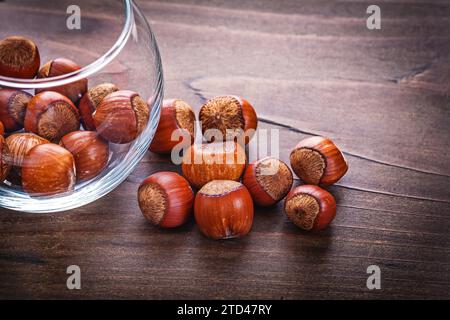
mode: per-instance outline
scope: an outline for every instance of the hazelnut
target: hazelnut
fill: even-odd
[[[109,157],[109,143],[98,135],[96,132],[88,131],[74,131],[64,136],[60,141],[60,145],[72,153],[75,162],[77,178],[77,181],[83,181],[92,179],[102,172],[108,163]]]
[[[11,167],[8,160],[9,160],[9,149],[7,145],[3,136],[0,136],[0,182],[4,181],[8,175],[11,168]]]
[[[26,155],[23,162],[22,171],[22,180],[23,190],[33,196],[43,196],[52,195],[72,191],[74,187],[76,179],[76,172],[74,159],[71,153],[62,147],[51,143],[34,146]]]
[[[256,161],[248,165],[243,176],[243,183],[247,188],[256,204],[262,206],[269,206],[278,202],[284,198],[291,189],[293,182],[293,176],[291,171],[285,163],[278,159],[271,157],[267,157]]]
[[[31,149],[37,145],[43,144],[45,143],[49,143],[49,141],[32,133],[16,133],[11,135],[6,138],[6,143],[10,151],[9,161],[12,166],[17,168],[22,166],[24,157]]]
[[[30,79],[35,77],[40,65],[40,57],[38,49],[34,42],[26,38],[18,36],[11,36],[0,41],[0,76],[16,78]]]
[[[321,230],[327,227],[335,217],[336,213],[336,203],[334,197],[327,191],[315,185],[302,185],[295,188],[287,195],[285,202],[285,212],[289,219],[297,226],[305,230]]]
[[[108,95],[101,101],[93,115],[94,123],[99,134],[108,141],[119,144],[128,143],[136,139],[145,128],[149,118],[149,108],[146,102],[136,92],[125,90],[121,90],[112,93]]]
[[[194,131],[195,129],[195,115],[192,109],[192,107],[182,100],[178,99],[172,99],[170,100],[164,100],[163,103],[160,120],[154,137],[149,149],[153,152],[163,154],[170,153],[175,146],[181,142],[184,135],[189,136],[191,145],[194,141],[195,135]],[[177,142],[172,140],[172,134],[178,130],[180,131],[180,138]]]
[[[63,58],[59,58],[47,62],[39,71],[37,75],[38,78],[50,78],[55,77],[74,72],[81,69],[81,68],[78,64],[71,60]],[[39,89],[35,90],[36,94],[45,91],[54,91],[59,93],[67,97],[76,105],[77,105],[84,93],[87,91],[88,81],[87,79],[82,79],[75,82],[64,85],[51,88]]]
[[[68,98],[56,92],[46,91],[35,95],[29,102],[25,117],[25,130],[36,134],[52,142],[57,142],[66,134],[73,131],[79,130],[80,126],[80,119],[78,110]]]
[[[95,131],[95,125],[93,120],[92,115],[101,101],[110,93],[118,91],[118,87],[113,84],[109,83],[104,83],[96,86],[90,89],[85,93],[80,101],[78,108],[79,108],[82,123],[85,130]]]
[[[5,128],[6,132],[11,132],[19,130],[23,128],[24,124],[24,120],[27,107],[29,102],[32,97],[29,93],[23,91],[10,89],[0,89],[0,120],[3,124]]]
[[[145,218],[153,224],[165,228],[174,228],[182,225],[187,221],[191,214],[194,200],[194,194],[188,182],[183,177],[176,173],[172,172],[159,172],[147,177],[140,186],[138,192],[138,200],[141,211]]]
[[[246,159],[245,150],[239,144],[231,141],[225,142],[218,142],[207,144],[195,144],[189,147],[183,156],[182,163],[182,170],[183,174],[194,187],[199,188],[213,180],[239,180],[246,166]]]
[[[306,184],[320,185],[327,186],[333,184],[345,175],[348,169],[347,161],[342,153],[339,149],[330,139],[318,136],[314,136],[303,140],[299,142],[290,155],[290,160],[291,166],[296,175]]]
[[[201,231],[208,237],[215,239],[226,239],[244,236],[250,231],[253,223],[254,209],[252,199],[246,188],[239,182],[227,180],[215,180],[208,183],[199,190],[195,199],[194,210],[196,221]]]
[[[245,99],[234,96],[220,96],[212,99],[202,106],[199,113],[199,118],[202,127],[202,131],[206,141],[211,142],[215,140],[214,133],[211,129],[219,130],[224,140],[233,140],[245,134],[245,143],[247,144],[253,135],[257,127],[257,116],[255,110]]]

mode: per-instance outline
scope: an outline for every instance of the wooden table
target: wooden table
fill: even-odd
[[[24,214],[0,209],[0,298],[268,298],[281,299],[304,298],[450,298],[450,81],[450,5],[443,1],[381,1],[382,30],[366,29],[367,1],[213,1],[153,2],[140,0],[140,4],[157,36],[164,64],[166,97],[182,97],[198,110],[207,97],[227,93],[242,95],[254,104],[258,114],[260,128],[280,130],[281,143],[280,157],[287,162],[290,150],[300,139],[317,134],[329,136],[344,150],[350,166],[348,174],[330,190],[338,200],[338,214],[331,227],[322,232],[310,233],[299,230],[287,220],[280,205],[266,209],[256,208],[253,231],[245,238],[227,241],[211,241],[202,236],[194,222],[174,231],[161,230],[148,224],[140,213],[136,198],[137,187],[144,177],[161,170],[180,171],[167,158],[148,153],[138,167],[120,187],[99,201],[78,209],[58,214]],[[66,268],[70,265],[81,266],[82,290],[68,290]],[[381,268],[381,291],[366,288],[367,269],[372,264]],[[1,5],[7,8],[9,0]]]

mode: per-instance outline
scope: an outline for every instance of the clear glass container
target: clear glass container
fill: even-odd
[[[80,70],[53,78],[37,79],[20,79],[0,77],[0,87],[19,89],[34,95],[36,89],[46,90],[56,86],[66,85],[87,78],[89,88],[102,83],[113,83],[121,89],[135,91],[149,104],[150,116],[146,127],[135,140],[127,144],[109,144],[110,152],[108,163],[105,169],[93,179],[75,184],[74,191],[48,196],[31,196],[23,191],[22,187],[8,178],[0,184],[0,206],[9,209],[33,213],[56,212],[79,207],[97,200],[111,191],[127,178],[147,151],[157,127],[163,95],[163,77],[160,57],[156,40],[146,19],[133,0],[113,1],[39,1],[0,2],[0,39],[15,35],[24,36],[34,41],[40,50],[41,66],[47,61],[61,57],[73,60],[81,66]]]

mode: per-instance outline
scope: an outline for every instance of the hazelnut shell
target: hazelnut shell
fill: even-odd
[[[194,206],[194,210],[196,222],[203,234],[212,239],[224,239],[241,237],[247,234],[251,229],[253,222],[254,212],[253,201],[246,187],[239,182],[222,180],[215,180],[207,184],[199,190],[196,196]]]
[[[192,212],[194,200],[194,194],[188,182],[183,177],[176,173],[172,172],[158,172],[146,178],[141,184],[138,191],[138,200],[141,211],[145,218],[154,225],[164,228],[174,228],[183,225],[189,218]]]
[[[229,141],[227,142],[218,142],[206,144],[194,144],[188,148],[183,156],[182,163],[182,170],[183,174],[194,187],[200,188],[212,180],[239,180],[246,166],[246,159],[245,150],[237,143]]]
[[[290,191],[285,200],[285,212],[289,219],[297,226],[305,230],[321,230],[327,227],[335,217],[336,213],[336,203],[334,197],[327,191],[315,185],[301,185]]]
[[[114,84],[108,83],[104,83],[94,87],[90,89],[85,93],[80,101],[78,108],[79,109],[84,130],[95,131],[95,125],[92,116],[100,102],[110,93],[115,92],[119,90]]]
[[[299,142],[290,155],[290,161],[292,169],[297,176],[306,184],[310,184],[328,186],[335,183],[344,176],[348,169],[348,165],[344,156],[340,150],[330,139],[318,136],[314,136],[303,140]]]
[[[32,196],[47,196],[72,191],[74,187],[76,179],[76,172],[74,159],[71,153],[62,147],[52,143],[38,145],[31,149],[24,158],[22,170],[22,181],[23,189]]]
[[[47,62],[39,71],[36,78],[50,78],[55,77],[74,72],[81,69],[79,65],[73,61],[69,59],[63,58],[58,58]],[[35,92],[37,94],[44,91],[54,91],[59,93],[65,96],[71,100],[76,106],[87,90],[88,86],[88,79],[80,79],[80,80],[64,85],[50,88],[40,89],[36,89]]]
[[[191,145],[194,141],[195,133],[195,115],[192,109],[192,107],[185,102],[179,99],[172,99],[168,100],[164,100],[161,112],[161,117],[156,132],[149,149],[153,152],[163,154],[169,154],[175,146],[182,141],[181,137],[179,141],[172,141],[172,134],[177,130],[184,130],[186,135],[188,135],[190,140],[189,142]],[[181,131],[179,135],[182,135]]]
[[[34,78],[40,66],[40,58],[39,51],[35,43],[29,39],[18,36],[11,36],[0,41],[0,76],[15,78],[30,79]]]
[[[9,174],[11,167],[9,163],[9,149],[7,145],[4,137],[0,135],[0,182],[3,182]]]
[[[29,102],[32,97],[28,92],[12,89],[0,89],[0,120],[3,124],[6,132],[11,132],[19,130],[23,128],[26,111]]]
[[[222,133],[223,141],[239,138],[242,134],[247,133],[245,137],[245,144],[248,144],[257,127],[257,116],[254,109],[247,100],[237,96],[220,96],[209,100],[201,108],[199,114],[199,120],[201,123],[203,134],[207,142],[211,142],[215,140],[207,131],[211,129],[217,129]],[[238,132],[227,132],[227,130],[235,130]]]
[[[243,176],[243,183],[249,191],[255,203],[256,204],[262,206],[270,206],[278,202],[284,198],[291,189],[293,182],[293,176],[291,171],[285,163],[278,159],[271,157],[267,157],[256,161],[248,165]]]
[[[50,143],[49,141],[32,133],[16,133],[11,135],[6,138],[6,142],[10,151],[10,156],[9,160],[11,165],[17,168],[22,167],[23,161],[26,154],[33,148],[38,145],[46,143]]]
[[[90,131],[76,131],[68,134],[63,137],[60,142],[60,145],[72,153],[75,162],[77,177],[77,181],[84,181],[92,179],[102,172],[105,167],[107,166],[109,158],[109,143],[98,135],[96,132]]]
[[[147,103],[135,92],[127,90],[120,90],[112,93],[108,95],[101,101],[93,115],[94,123],[97,131],[102,137],[111,142],[121,144],[132,142],[146,127],[149,117],[149,109]]]
[[[80,118],[78,110],[68,98],[56,92],[50,91],[45,91],[34,96],[29,102],[25,117],[25,130],[28,132],[32,132],[52,142],[58,142],[67,133],[79,130],[80,126]]]

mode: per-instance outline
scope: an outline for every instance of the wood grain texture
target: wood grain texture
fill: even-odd
[[[0,298],[267,298],[284,299],[307,298],[361,298],[366,299],[429,298],[450,299],[450,115],[449,100],[450,4],[445,1],[381,1],[382,30],[370,32],[365,26],[367,1],[249,1],[200,0],[155,2],[140,0],[139,4],[150,21],[159,43],[164,65],[167,98],[183,98],[198,111],[205,99],[221,93],[241,95],[251,102],[260,117],[260,128],[280,130],[280,158],[289,164],[289,152],[300,139],[316,134],[329,136],[342,148],[349,162],[350,171],[338,184],[329,188],[338,202],[337,218],[324,232],[308,233],[298,229],[283,215],[282,204],[266,209],[256,208],[253,231],[243,239],[217,242],[205,239],[193,222],[175,231],[165,231],[149,225],[139,212],[136,192],[141,181],[151,173],[163,170],[181,171],[168,158],[148,153],[138,167],[120,187],[99,201],[79,209],[57,214],[33,215],[0,210]],[[98,48],[86,45],[94,57],[110,44],[94,32],[96,24],[107,24],[114,20],[106,4],[102,15],[89,16],[87,25]],[[366,268],[373,264],[380,266],[382,273],[382,290],[369,291],[366,287]],[[66,289],[66,267],[73,264],[80,265],[82,272],[82,290]],[[0,1],[0,10],[15,10],[32,19],[40,19],[39,11],[28,10],[25,1]],[[0,32],[13,32],[14,24],[6,28],[3,19],[0,23]],[[81,48],[74,45],[72,55]]]

